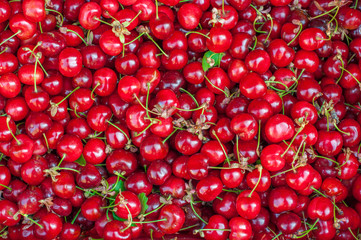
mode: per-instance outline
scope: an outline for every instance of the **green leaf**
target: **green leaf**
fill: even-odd
[[[219,66],[222,58],[224,55],[224,53],[215,53],[211,51],[207,51],[204,55],[202,61],[202,67],[205,72],[210,68],[214,67],[215,66]]]
[[[86,165],[86,161],[83,156],[82,154],[75,162],[79,164],[81,166],[85,166]]]
[[[124,219],[119,217],[115,214],[116,213],[112,211],[113,219],[116,220],[123,222],[127,221],[129,219]],[[131,225],[132,227],[136,226],[133,222]]]
[[[140,193],[138,196],[139,199],[141,203],[142,211],[141,209],[141,214],[144,214],[145,212],[148,208],[147,202],[148,200],[147,195],[146,197],[145,193]]]
[[[121,180],[120,179],[114,187],[113,185],[113,189],[118,195],[118,193],[126,190],[124,184],[125,183]]]

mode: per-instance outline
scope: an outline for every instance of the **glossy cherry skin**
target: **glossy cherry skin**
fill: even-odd
[[[267,87],[264,81],[257,73],[251,72],[246,75],[240,80],[239,85],[240,90],[243,95],[251,99],[255,99],[261,97],[266,93]]]
[[[209,50],[213,52],[218,53],[224,52],[229,49],[232,43],[232,37],[231,33],[227,30],[221,27],[215,27],[210,30],[209,34],[209,38],[207,38],[206,43]]]
[[[229,232],[225,231],[221,231],[224,229],[229,229],[229,227],[227,219],[220,215],[214,215],[210,217],[210,218],[207,225],[203,228],[207,229],[211,229],[213,230],[203,231],[205,239],[213,239],[226,240],[229,234]]]
[[[36,32],[36,25],[35,23],[28,20],[25,17],[22,13],[18,13],[11,17],[10,21],[9,22],[9,26],[12,32],[16,33],[19,32],[16,36],[21,40],[25,40],[31,38]]]
[[[52,188],[55,194],[60,197],[65,199],[69,199],[70,198],[74,195],[76,190],[75,186],[75,182],[74,177],[71,173],[64,171],[59,173],[61,174],[55,177],[57,178],[54,178],[58,181],[53,181],[52,184]]]
[[[231,124],[231,128],[234,133],[238,136],[239,136],[240,140],[247,141],[248,141],[252,139],[257,135],[258,131],[258,124],[254,117],[250,114],[242,113],[236,116],[236,117],[232,119]]]
[[[208,176],[200,181],[197,185],[196,187],[197,195],[202,201],[211,201],[215,199],[222,191],[222,185],[223,185],[220,179],[216,177],[212,176]]]
[[[317,152],[324,156],[329,156],[329,157],[337,155],[341,150],[343,144],[343,140],[341,135],[340,133],[335,131],[331,131],[327,132],[327,131],[322,130],[317,134],[319,134],[318,139],[315,145]]]
[[[156,16],[151,17],[149,24],[150,28],[150,29],[156,38],[163,40],[169,37],[174,31],[174,27],[173,23],[165,13],[161,13]]]
[[[83,151],[83,145],[79,137],[75,136],[77,135],[65,134],[59,141],[57,145],[57,151],[58,155],[62,157],[65,161],[69,162],[73,162],[77,160],[81,155]]]
[[[117,149],[108,155],[106,161],[106,167],[109,173],[113,173],[116,171],[120,172],[124,172],[124,176],[128,176],[136,170],[137,166],[137,161],[136,157],[133,153],[126,151],[123,149]]]
[[[88,30],[93,30],[97,28],[97,27],[102,23],[94,18],[96,18],[100,19],[101,15],[101,8],[98,4],[94,2],[89,2],[91,3],[86,3],[80,8],[79,15],[79,22],[81,25],[83,27]]]
[[[16,218],[15,215],[18,210],[18,208],[16,204],[8,200],[1,200],[0,203],[0,222],[6,226],[13,226],[17,224],[20,220],[20,217]]]
[[[91,108],[88,113],[87,122],[90,128],[98,132],[102,132],[106,130],[108,126],[108,121],[110,120],[111,116],[111,109],[108,107],[104,105],[99,105]]]
[[[160,229],[165,233],[168,234],[172,234],[178,232],[182,227],[185,221],[185,214],[183,210],[178,206],[174,204],[170,204],[163,207],[161,210],[158,218],[161,219],[167,219],[167,221],[159,222],[157,224]]]
[[[67,77],[73,77],[80,73],[82,66],[82,56],[80,52],[74,48],[65,48],[59,55],[59,70],[61,74]]]
[[[297,206],[297,196],[295,192],[291,189],[287,187],[279,187],[272,190],[269,196],[269,207],[272,212],[276,213],[280,213],[285,211],[289,211],[295,209]]]
[[[60,234],[63,225],[60,217],[53,213],[48,213],[41,217],[39,221],[39,225],[43,226],[42,228],[38,226],[34,226],[34,235],[40,239],[49,240],[53,239]]]
[[[268,140],[273,143],[281,142],[283,140],[287,140],[292,138],[294,134],[295,130],[294,125],[291,119],[284,115],[278,114],[273,116],[267,121],[267,122],[265,126],[265,134]]]
[[[34,148],[34,141],[30,139],[27,135],[23,134],[20,134],[16,136],[16,138],[11,141],[10,151],[10,155],[11,159],[17,162],[22,163],[26,162],[30,159],[33,154]]]
[[[196,135],[193,135],[193,134],[186,131],[181,131],[179,132],[178,132],[175,138],[175,146],[177,150],[178,151],[183,154],[186,155],[191,155],[197,152],[198,152],[201,147],[201,142]]]
[[[100,196],[93,196],[85,200],[81,207],[81,211],[83,215],[86,219],[91,221],[95,221],[101,217],[101,216],[105,211],[105,209],[103,208],[105,205],[105,203]]]

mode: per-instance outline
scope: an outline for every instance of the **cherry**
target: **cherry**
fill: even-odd
[[[59,57],[59,70],[61,74],[67,77],[73,77],[80,73],[82,66],[82,56],[80,52],[77,49],[68,47],[70,48],[66,48],[60,52]]]
[[[105,204],[101,197],[99,196],[93,196],[85,200],[81,207],[81,211],[83,215],[86,219],[91,221],[95,221],[101,217],[101,216],[105,211],[105,209],[103,208]]]
[[[212,176],[209,176],[199,181],[196,187],[197,196],[203,201],[211,201],[215,199],[222,191],[222,183],[220,179],[216,177]]]
[[[290,139],[294,135],[295,129],[291,119],[284,115],[278,114],[273,116],[266,122],[265,129],[265,134],[267,138],[270,142],[275,143],[281,142],[281,141]]]
[[[160,186],[160,191],[162,195],[170,195],[173,197],[178,198],[182,198],[185,194],[185,187],[186,189],[185,183],[183,179],[172,176],[170,176],[166,181],[165,183]]]
[[[54,238],[60,234],[63,225],[60,217],[53,213],[48,213],[41,217],[39,221],[39,225],[34,226],[34,235],[39,238],[49,240]]]
[[[271,211],[275,213],[280,213],[285,211],[289,211],[295,209],[297,206],[297,196],[295,192],[291,189],[287,187],[279,187],[274,189],[270,192],[269,199],[269,206]]]
[[[337,155],[341,150],[343,142],[343,140],[341,134],[335,131],[326,131],[322,130],[318,132],[318,139],[315,146],[317,151],[321,154],[325,156],[329,156],[329,157]]]
[[[165,233],[168,234],[172,234],[178,232],[182,227],[185,221],[185,214],[183,210],[180,207],[173,204],[171,204],[163,207],[160,212],[159,215],[158,219],[160,220],[165,219],[165,221],[159,221],[157,224],[160,230]]]
[[[107,156],[106,163],[106,167],[108,171],[108,172],[113,173],[117,171],[120,173],[124,173],[124,177],[129,175],[135,171],[137,167],[137,161],[135,156],[133,153],[126,151],[122,149],[119,149],[112,152],[112,153]]]
[[[191,3],[187,3],[183,5],[180,8],[177,13],[177,18],[181,26],[188,30],[195,29],[198,25],[200,21],[202,14],[202,10],[197,4]]]
[[[230,32],[224,28],[222,27],[215,27],[210,30],[208,37],[206,41],[206,44],[209,50],[215,53],[219,53],[224,52],[229,49],[232,43],[232,36]]]
[[[91,30],[95,29],[100,25],[100,21],[96,20],[101,18],[101,8],[97,3],[93,2],[89,3],[85,3],[84,5],[82,5],[79,11],[79,17],[78,15],[80,25],[86,29]]]
[[[220,215],[214,215],[212,216],[211,216],[208,223],[204,228],[204,229],[207,229],[202,231],[202,234],[204,234],[204,238],[207,239],[219,239],[226,240],[229,234],[229,232],[224,230],[229,229],[229,227],[227,219]]]
[[[57,146],[57,151],[58,155],[62,157],[63,160],[69,162],[73,162],[77,160],[81,155],[83,151],[83,145],[79,137],[75,135],[70,134],[66,134],[61,138],[59,140]]]
[[[18,208],[16,204],[8,200],[1,200],[0,203],[0,220],[3,225],[8,226],[13,226],[17,224],[20,220],[20,216],[19,218],[16,214],[18,210]]]
[[[69,199],[73,197],[75,195],[76,189],[74,177],[72,174],[66,171],[61,171],[54,179],[52,183],[52,188],[55,194],[60,197],[65,199]]]
[[[10,149],[10,155],[11,159],[19,163],[23,163],[29,161],[33,154],[34,148],[34,141],[30,139],[27,135],[23,134],[18,134],[11,142]]]
[[[151,193],[152,189],[152,185],[148,180],[146,174],[143,172],[135,172],[129,176],[125,182],[125,188],[135,193],[136,194],[144,193],[147,195],[149,195]],[[165,184],[171,179],[169,178],[166,182]],[[162,189],[159,190],[162,192]],[[164,185],[163,183],[162,187]],[[181,191],[183,190],[181,189],[180,189]]]
[[[192,133],[185,131],[179,131],[176,136],[174,142],[175,140],[175,146],[177,150],[178,151],[183,154],[186,155],[191,155],[197,152],[198,152],[201,147],[201,142],[197,136],[192,134]]]
[[[36,24],[33,22],[27,19],[22,13],[18,13],[11,17],[9,22],[9,26],[12,32],[14,32],[19,39],[22,40],[26,40],[30,38],[35,34],[36,30]],[[27,1],[30,2],[32,1]]]

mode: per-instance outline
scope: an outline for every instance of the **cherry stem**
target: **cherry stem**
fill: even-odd
[[[328,197],[317,189],[312,186],[310,188],[315,192],[325,198],[329,198]],[[336,204],[332,201],[331,201],[334,206],[337,210],[338,212],[342,212]]]
[[[353,77],[355,81],[360,85],[361,84],[359,80],[349,71],[343,67],[340,66],[341,69],[346,72],[352,76],[352,79]]]
[[[279,238],[273,230],[269,227],[266,228],[270,230],[271,233],[272,231],[273,235],[275,235],[278,240]]]
[[[58,167],[53,168],[56,170],[66,170],[73,171],[79,174],[80,174],[80,171],[79,171],[75,169],[70,168]]]
[[[286,170],[282,172],[280,172],[276,174],[271,176],[270,178],[272,178],[283,174],[294,170],[298,167],[295,168],[291,168]]]
[[[54,105],[58,106],[69,97],[76,91],[81,87],[79,86],[74,89],[66,96],[59,102]]]
[[[208,231],[227,231],[231,232],[231,229],[197,229],[199,230],[195,230],[195,232]]]
[[[314,17],[309,18],[312,19],[312,20],[326,15],[332,12],[338,8],[337,6],[332,9],[321,14]]]
[[[184,231],[192,228],[197,227],[200,225],[198,224],[194,224],[194,225],[183,228],[178,231]]]
[[[180,111],[184,111],[189,112],[196,111],[200,110],[205,109],[205,105],[202,105],[198,107],[193,109],[188,109],[174,108]]]
[[[36,78],[37,66],[38,62],[36,59],[34,67],[34,92],[37,93],[37,89]]]
[[[276,236],[271,239],[272,240],[278,239],[278,237],[282,235],[282,232],[280,232],[280,233],[276,235]]]
[[[124,131],[114,124],[108,120],[107,123],[108,121],[108,125],[109,124],[115,128],[119,131],[127,138],[128,142],[130,141],[129,137],[128,136]]]
[[[345,132],[340,129],[339,128],[336,123],[335,121],[334,124],[333,124],[337,131],[341,132],[341,133],[346,135],[349,136],[351,135],[350,132]]]
[[[259,168],[259,176],[258,180],[256,184],[248,196],[250,198],[255,190],[258,186],[260,182],[262,177],[262,173],[263,167],[261,166],[259,166],[258,170]]]
[[[256,152],[258,156],[259,154],[261,136],[261,120],[259,120],[258,123],[259,127],[258,128],[258,134],[257,145]]]
[[[317,219],[314,224],[310,227],[311,228],[305,231],[304,232],[302,235],[297,235],[293,237],[297,238],[302,238],[309,234],[310,232],[314,230],[317,223],[318,223],[319,219]]]
[[[178,132],[178,129],[174,129],[176,130],[172,130],[174,131],[161,142],[164,144],[177,130]]]
[[[208,39],[211,38],[209,36],[204,34],[200,32],[194,31],[190,31],[186,33],[185,36],[189,36],[188,35],[193,33],[195,34],[198,34]]]
[[[259,16],[261,16],[265,19],[263,20],[267,20],[265,16],[252,4],[249,5],[254,9],[255,9],[255,10]]]
[[[302,31],[303,27],[304,26],[300,23],[299,25],[298,23],[299,29],[297,33],[293,39],[288,43],[287,44],[288,46],[295,41]]]
[[[74,224],[77,218],[81,211],[81,209],[79,209],[77,213],[74,217],[72,221],[71,220],[71,224]]]
[[[257,45],[258,41],[258,38],[256,37],[254,37],[254,44],[252,48],[250,49],[253,51]]]
[[[157,115],[157,113],[147,109],[146,106],[144,106],[138,97],[134,94],[133,96],[135,97],[141,107],[146,110],[146,111],[154,114]],[[151,119],[150,116],[149,119]]]
[[[205,224],[207,225],[208,223],[201,217],[199,215],[195,210],[193,204],[193,196],[191,196],[190,207],[191,205],[192,210],[197,217]]]
[[[151,211],[147,213],[143,214],[143,218],[144,217],[157,211],[165,205],[167,203],[162,203],[161,205]],[[168,196],[167,201],[169,201],[171,197],[172,196]]]
[[[12,131],[9,125],[9,124],[11,117],[9,116],[7,116],[6,122],[8,130],[10,131],[10,133],[12,136],[16,141],[18,145],[22,144],[20,142],[16,137]]]
[[[164,55],[168,58],[170,56],[163,51],[163,50],[155,41],[146,31],[145,33],[149,39],[150,40],[156,45],[156,46],[163,54]]]
[[[156,14],[156,19],[159,19],[158,12],[158,2],[159,1],[155,0]]]
[[[219,138],[217,135],[216,131],[213,129],[212,132],[213,134],[216,138],[222,149],[224,155],[225,155],[227,163],[230,165],[230,162],[227,154],[224,147]]]
[[[6,47],[2,52],[1,50],[0,55],[7,51],[8,49],[8,47]]]
[[[340,165],[339,164],[338,162],[326,157],[318,155],[315,155],[315,157],[320,158],[322,158],[330,161],[336,164],[336,165]]]
[[[193,95],[189,92],[186,90],[182,88],[180,88],[180,91],[182,91],[186,93],[192,98],[195,103],[196,103],[197,107],[199,107],[199,105],[197,101]]]
[[[54,12],[58,14],[59,16],[60,14],[61,20],[61,24],[60,24],[62,27],[64,20],[64,19],[63,15],[59,12],[53,9],[50,9],[46,8],[45,10],[50,12]]]
[[[13,189],[5,185],[1,184],[0,185],[1,186],[9,190],[9,191],[13,191],[11,190]]]
[[[41,41],[39,42],[38,42],[36,46],[35,46],[33,50],[32,50],[28,48],[24,48],[23,50],[25,51],[29,51],[34,57],[36,61],[42,69],[43,71],[46,75],[47,77],[48,75],[48,74],[44,67],[42,65],[40,61],[38,56],[35,53],[35,49],[39,47],[42,43]]]
[[[286,150],[282,153],[281,157],[283,157],[285,155],[292,145],[292,144],[298,135],[303,129],[305,127],[301,126],[295,135],[292,139],[289,145],[288,144]]]
[[[38,22],[39,28],[41,35],[43,32],[41,22]]]
[[[135,137],[137,137],[141,135],[145,132],[154,124],[152,120],[151,123],[144,129],[142,131],[135,134]]]
[[[7,42],[7,41],[11,39],[15,36],[21,32],[21,30],[18,30],[17,32],[8,38],[4,40],[4,41],[0,43],[0,46]]]
[[[349,226],[348,229],[353,237],[357,240],[359,239],[354,235],[354,234],[351,228]]]
[[[133,22],[142,12],[140,9],[139,11],[135,17],[128,22],[129,24]]]
[[[150,223],[161,222],[169,220],[165,218],[156,220],[149,221],[139,222],[134,222],[134,221],[131,223],[139,224],[143,224]]]
[[[66,31],[69,32],[73,33],[74,34],[80,38],[83,42],[85,45],[85,46],[89,46],[88,45],[84,38],[80,36],[77,32],[70,29],[67,29],[66,27]]]
[[[100,84],[100,83],[99,81],[93,89],[92,88],[91,94],[91,98],[94,102],[95,101],[94,94],[94,92],[96,89]]]
[[[24,214],[20,213],[20,215],[24,216],[23,217],[28,219],[33,223],[40,227],[41,228],[45,228],[43,226],[31,218],[26,214]]]
[[[93,19],[105,24],[109,26],[113,27],[113,25],[96,17],[93,18]]]
[[[60,167],[61,163],[62,163],[66,156],[66,154],[63,154],[63,155],[57,166],[58,167]]]
[[[270,36],[273,29],[274,21],[273,23],[273,18],[268,14],[267,13],[267,18],[268,16],[271,22],[271,27],[269,32],[265,40],[264,41],[265,44],[268,40]]]
[[[148,81],[147,85],[147,89],[146,102],[146,107],[145,111],[146,109],[146,113],[148,117],[149,119],[150,117],[148,110],[149,99],[150,89],[150,84]]]
[[[48,141],[45,133],[43,133],[43,135],[48,152],[50,150],[49,147]]]
[[[227,98],[229,97],[228,93],[227,93],[223,90],[216,86],[210,81],[206,75],[204,75],[204,78],[215,88],[220,91],[224,93]]]
[[[145,33],[146,32],[141,32],[143,33],[140,33],[137,37],[130,41],[126,43],[124,43],[124,45],[128,45],[140,39],[140,37],[144,35]]]

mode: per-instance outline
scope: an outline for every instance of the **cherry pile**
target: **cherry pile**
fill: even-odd
[[[122,240],[133,239],[282,240],[291,239],[352,240],[361,239],[361,103],[361,1],[333,0],[0,0],[0,238],[14,240]]]

